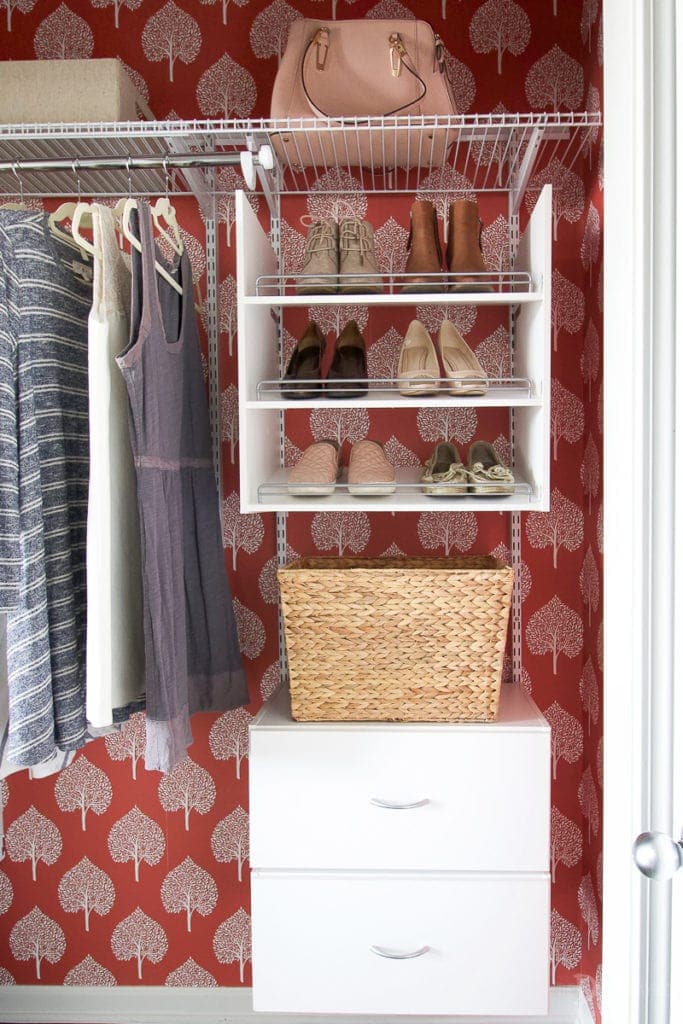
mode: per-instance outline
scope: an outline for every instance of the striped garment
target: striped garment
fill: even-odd
[[[85,611],[88,460],[87,324],[93,289],[74,269],[84,266],[75,250],[53,238],[43,213],[0,211],[0,612],[7,612],[7,682],[9,693],[9,726],[0,742],[2,758],[26,767],[82,746],[86,738],[85,693]]]

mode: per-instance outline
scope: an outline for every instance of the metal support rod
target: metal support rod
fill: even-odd
[[[522,680],[523,666],[523,650],[522,646],[523,634],[521,577],[522,553],[522,540],[521,517],[519,511],[510,514],[510,560],[515,573],[514,578],[511,607],[511,635],[512,681],[519,684]],[[520,219],[515,197],[511,192],[508,197],[509,245],[510,267],[514,269],[520,238]],[[511,369],[514,374],[516,366],[515,349],[515,310],[511,308],[509,312],[509,333],[511,349]],[[516,441],[515,430],[515,410],[513,406],[510,410],[510,436],[511,450],[514,458]]]
[[[42,172],[104,170],[121,170],[128,171],[161,168],[221,167],[240,164],[240,152],[229,153],[205,153],[134,155],[86,157],[77,157],[73,159],[35,159],[0,162],[0,172],[12,172],[16,174],[23,172]],[[258,159],[256,153],[254,159],[255,164]]]
[[[219,503],[219,513],[222,509],[223,489],[221,419],[220,337],[220,330],[218,314],[219,267],[219,249],[217,235],[217,212],[215,190],[214,171],[209,171],[209,185],[210,204],[205,221],[206,257],[207,270],[206,277],[206,323],[208,346],[209,403],[212,447],[212,451]]]

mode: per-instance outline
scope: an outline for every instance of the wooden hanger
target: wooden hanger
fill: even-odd
[[[125,237],[129,242],[138,252],[142,253],[142,246],[140,241],[132,232],[130,225],[130,215],[133,209],[137,209],[137,200],[130,198],[125,201],[123,209],[122,220],[122,230]],[[154,268],[160,276],[170,284],[179,295],[183,295],[183,288],[166,270],[155,258]]]
[[[80,233],[81,223],[85,227],[93,227],[93,221],[90,204],[83,202],[77,203],[71,216],[71,232],[74,239],[82,250],[94,256],[95,252],[94,245]]]
[[[71,233],[62,230],[59,226],[60,222],[68,219],[73,220],[74,213],[78,204],[71,202],[67,202],[61,204],[58,208],[49,215],[48,220],[49,229],[53,236],[85,255],[86,260],[89,250],[83,250],[79,243]]]
[[[168,197],[166,196],[158,199],[152,208],[152,213],[154,224],[159,234],[165,237],[169,244],[178,255],[182,254],[184,246],[176,216],[175,210]],[[162,219],[170,229],[170,231],[165,230],[161,223]]]

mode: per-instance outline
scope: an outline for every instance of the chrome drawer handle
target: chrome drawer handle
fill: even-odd
[[[391,801],[387,801],[380,798],[371,798],[370,803],[380,808],[401,810],[419,808],[428,805],[430,801],[426,798],[413,802],[399,803]]]
[[[421,957],[430,951],[430,947],[426,945],[414,951],[404,952],[374,945],[369,948],[373,953],[381,957],[396,960],[403,960]]]

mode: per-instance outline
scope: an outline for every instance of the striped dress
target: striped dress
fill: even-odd
[[[84,265],[75,250],[51,236],[45,214],[0,211],[0,612],[7,612],[7,681],[9,701],[9,724],[2,739],[2,756],[16,765],[31,766],[83,745],[86,739],[85,667],[86,534],[88,486],[88,406],[87,373],[88,315],[92,301],[92,287],[76,270]]]

